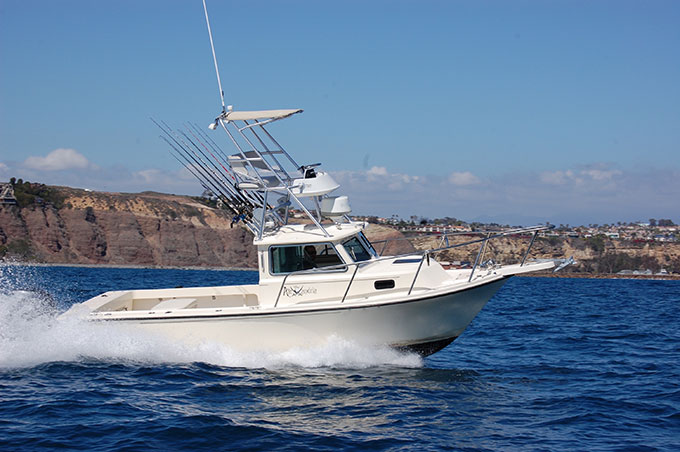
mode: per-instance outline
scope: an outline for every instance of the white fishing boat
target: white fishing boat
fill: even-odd
[[[209,128],[223,129],[234,150],[226,154],[209,133],[194,126],[176,131],[158,123],[174,156],[218,199],[220,206],[233,214],[233,223],[249,229],[253,234],[258,257],[259,283],[255,285],[114,291],[102,294],[72,308],[63,315],[132,325],[186,343],[218,342],[240,350],[280,350],[321,345],[331,337],[340,337],[362,345],[382,345],[413,350],[425,355],[439,351],[460,335],[493,295],[514,275],[554,268],[555,262],[528,260],[531,245],[543,226],[497,232],[452,245],[443,237],[442,247],[396,256],[380,255],[364,234],[365,223],[350,220],[349,197],[335,194],[341,186],[317,164],[299,164],[274,138],[267,128],[271,123],[299,114],[301,109],[238,111],[226,106],[222,96],[222,111]],[[482,263],[488,242],[502,236],[528,233],[533,238],[522,258],[515,264],[498,265],[490,261]],[[452,248],[479,244],[474,264],[467,268],[445,269],[437,260],[437,254]],[[293,219],[293,212],[303,217]]]

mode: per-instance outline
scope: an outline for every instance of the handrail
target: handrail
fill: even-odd
[[[423,234],[419,237],[426,237],[435,236],[444,238],[454,236],[471,235],[494,234],[510,235],[528,232],[537,232],[543,230],[553,229],[554,225],[545,226],[541,225],[538,225],[525,228],[520,228],[504,231],[500,230],[496,231],[482,230],[484,231],[473,231],[457,232],[437,234]],[[399,241],[409,241],[413,240],[413,237],[396,237],[383,240],[371,241],[372,245],[383,244],[380,255],[383,253],[389,243]],[[410,255],[414,253],[406,253]],[[470,244],[466,242],[465,244]]]
[[[524,264],[528,256],[530,250],[537,236],[538,232],[538,230],[536,230],[533,235],[531,241],[523,258],[521,262],[520,266],[524,266]]]
[[[425,256],[429,256],[430,255],[426,252],[421,259],[417,270],[408,292],[406,296],[410,295],[414,286],[420,271],[422,267],[422,265],[425,259]],[[429,264],[429,258],[428,260],[428,266]]]
[[[345,300],[351,286],[354,280],[356,274],[359,268],[359,265],[356,265],[353,273],[347,288],[345,292],[341,301],[342,304]]]
[[[364,265],[368,265],[376,262],[401,258],[409,256],[420,255],[421,257],[419,264],[407,295],[410,295],[414,286],[425,259],[429,259],[429,255],[450,249],[481,243],[480,249],[470,275],[469,282],[471,280],[478,263],[483,247],[486,242],[496,238],[523,232],[533,232],[536,234],[542,230],[552,229],[554,226],[550,226],[536,226],[502,232],[479,239],[469,241],[440,248],[417,251],[398,255],[375,258],[370,260],[346,263],[318,268],[299,270],[293,272],[287,273],[284,277],[275,302],[274,307],[277,307],[282,292],[288,278],[293,275],[297,276],[307,274],[317,274],[324,273],[335,270],[342,270],[347,269],[351,266],[355,266],[355,269],[342,299],[341,304],[345,300],[360,266]],[[533,243],[533,239],[525,254],[522,265],[526,259]],[[485,234],[489,231],[483,231]]]

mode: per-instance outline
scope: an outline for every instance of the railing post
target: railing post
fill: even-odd
[[[487,235],[487,239],[483,242],[483,248],[481,257],[480,259],[482,265],[484,261],[485,252],[486,254],[486,249],[490,236],[491,238],[491,233],[490,231]]]
[[[265,225],[266,214],[267,210],[267,204],[268,190],[266,189],[265,188],[264,195],[262,211],[260,228],[258,234],[258,240],[261,240],[262,238],[263,233]]]
[[[410,295],[415,284],[417,277],[418,276],[426,256],[429,256],[429,253],[426,251],[421,260],[411,285],[409,291],[407,294],[408,297]]]
[[[278,304],[279,299],[286,282],[287,279],[290,274],[291,273],[287,274],[286,274],[283,280],[274,306],[276,308]]]
[[[345,303],[344,302],[352,284],[359,267],[359,264],[355,263],[355,271],[354,271],[346,290],[341,301],[341,303]]]
[[[471,281],[475,270],[478,264],[480,256],[481,256],[483,248],[484,248],[485,244],[488,239],[484,239],[477,254],[476,259],[469,278],[468,281],[469,282]]]
[[[537,230],[535,230],[530,243],[524,256],[520,265],[520,267],[523,266],[528,256],[532,246],[534,242],[539,231]]]

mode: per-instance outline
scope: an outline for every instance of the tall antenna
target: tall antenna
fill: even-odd
[[[203,4],[205,15],[206,22],[209,34],[210,41],[212,52],[216,73],[219,91],[221,100],[222,108],[222,112],[226,114],[226,109],[224,97],[224,92],[222,88],[221,80],[219,72],[218,64],[216,56],[210,24],[207,9],[206,2],[207,1],[203,0]]]

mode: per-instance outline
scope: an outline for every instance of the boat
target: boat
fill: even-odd
[[[440,247],[397,255],[384,255],[365,235],[366,222],[352,220],[349,197],[337,194],[341,186],[319,163],[301,164],[271,135],[270,124],[302,114],[302,109],[243,111],[225,105],[215,58],[223,109],[207,129],[224,131],[233,150],[226,153],[209,132],[193,124],[177,130],[156,121],[173,156],[214,196],[218,207],[230,211],[233,226],[246,228],[252,233],[258,261],[259,283],[250,285],[110,291],[74,306],[62,316],[76,316],[90,320],[131,325],[185,343],[217,342],[235,349],[277,351],[318,346],[332,338],[341,337],[359,345],[392,347],[429,355],[442,349],[459,336],[492,297],[512,276],[554,268],[554,260],[529,260],[531,246],[538,234],[549,226],[538,226],[487,233],[452,245],[445,234]],[[519,262],[500,265],[484,258],[489,241],[517,233],[531,236],[531,241]],[[439,253],[461,246],[479,246],[474,264],[466,268],[446,268],[437,261]]]
[[[519,263],[505,265],[483,262],[482,254],[488,242],[502,236],[528,234],[533,238],[548,226],[506,230],[452,245],[400,255],[382,256],[364,233],[366,223],[350,219],[349,197],[334,194],[341,186],[319,164],[301,165],[274,139],[267,126],[272,123],[302,113],[300,109],[256,111],[238,111],[228,108],[211,125],[211,129],[222,128],[238,151],[228,156],[217,143],[196,127],[175,131],[162,127],[173,153],[233,215],[233,223],[250,229],[257,250],[259,282],[253,285],[113,291],[104,293],[74,307],[63,315],[79,315],[91,320],[131,324],[182,342],[198,343],[209,341],[244,350],[282,350],[320,345],[331,337],[341,337],[361,345],[384,345],[428,355],[442,349],[460,335],[493,295],[514,275],[554,268],[555,261],[528,260],[530,245]],[[477,259],[471,267],[445,269],[437,260],[437,253],[457,247],[479,245]]]

